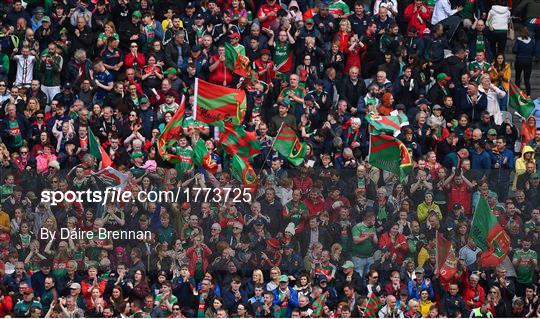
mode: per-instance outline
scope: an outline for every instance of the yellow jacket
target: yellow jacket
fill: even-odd
[[[535,163],[535,152],[534,150],[531,146],[527,145],[523,147],[522,154],[516,161],[515,164],[515,177],[513,183],[513,189],[515,190],[518,177],[526,172],[526,166],[527,162],[530,162]],[[525,153],[532,153],[532,154],[531,158],[527,161],[525,158]]]
[[[431,203],[433,204],[429,205],[424,201],[425,202],[420,203],[417,208],[417,220],[421,223],[425,222],[429,216],[429,211],[434,210],[437,214],[440,221],[443,217],[439,206],[433,202]]]
[[[492,83],[500,88],[501,84],[503,88],[507,93],[509,89],[509,82],[511,78],[511,68],[509,63],[506,63],[505,66],[501,72],[498,72],[493,65],[490,67],[489,72],[490,78]]]

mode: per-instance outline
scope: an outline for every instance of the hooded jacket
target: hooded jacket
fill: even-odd
[[[494,5],[491,9],[488,14],[486,23],[489,28],[493,30],[508,30],[508,26],[510,17],[510,11],[508,7],[498,5]]]
[[[517,182],[518,177],[526,172],[526,164],[529,162],[536,163],[535,158],[535,153],[534,149],[530,146],[526,145],[523,149],[520,157],[516,160],[515,165],[515,177],[513,183],[513,188],[515,189]],[[525,159],[525,154],[528,154],[526,153],[531,153],[531,157],[529,160]]]

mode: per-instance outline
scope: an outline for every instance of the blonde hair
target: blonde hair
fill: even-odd
[[[259,280],[256,281],[255,284],[262,284],[260,285],[264,284],[264,277],[263,273],[260,269],[256,269],[253,271],[253,275],[258,275]]]
[[[347,19],[342,19],[339,24],[340,28],[341,26],[345,26],[346,33],[347,32],[351,32],[351,24],[349,20]]]
[[[104,30],[105,30],[105,26],[110,26],[113,32],[113,34],[117,32],[116,31],[115,25],[113,21],[107,21],[104,26]]]

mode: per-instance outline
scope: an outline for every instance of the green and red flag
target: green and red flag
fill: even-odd
[[[535,107],[534,103],[530,97],[522,90],[515,84],[511,83],[509,87],[509,106],[515,109],[522,117],[527,118],[531,114]]]
[[[89,131],[89,153],[95,157],[98,162],[101,162],[101,168],[103,169],[108,167],[112,165],[112,161],[110,157],[101,145],[99,141],[94,135],[91,129]]]
[[[279,153],[290,161],[294,166],[298,166],[302,164],[306,155],[307,149],[305,142],[301,142],[293,129],[284,123],[281,129],[276,137],[272,147]]]
[[[225,45],[225,63],[226,67],[233,71],[236,74],[244,77],[248,75],[251,71],[250,62],[249,58],[243,55],[238,53],[230,43],[226,42]]]
[[[470,236],[479,248],[483,251],[480,256],[479,262],[482,267],[495,267],[501,264],[501,263],[507,255],[510,247],[510,238],[498,221],[497,217],[493,215],[486,199],[481,196],[476,206],[470,231]]]
[[[371,125],[372,133],[377,135],[381,132],[387,133],[397,137],[400,133],[401,127],[409,125],[408,119],[406,115],[401,113],[397,115],[382,116],[373,114],[368,114],[365,118]]]
[[[230,155],[236,154],[245,161],[248,161],[260,153],[260,144],[258,140],[256,132],[251,132],[245,131],[244,127],[240,125],[234,125],[229,122],[225,122],[224,131],[220,133],[220,144],[225,152]]]
[[[439,275],[445,279],[448,280],[454,276],[458,269],[458,260],[455,254],[452,242],[444,238],[444,236],[437,231],[436,241],[437,267]]]
[[[249,162],[243,160],[238,154],[233,154],[232,157],[231,166],[232,176],[236,179],[241,182],[245,188],[255,189],[257,185],[257,176],[253,168]]]
[[[211,156],[211,152],[207,149],[205,144],[202,138],[199,138],[195,144],[194,149],[194,154],[193,161],[197,166],[202,167],[211,172],[216,173],[218,169],[218,164],[213,160]]]
[[[159,154],[163,159],[168,161],[172,163],[178,163],[182,161],[177,155],[169,153],[167,150],[175,144],[177,143],[178,138],[182,135],[183,129],[183,123],[185,112],[185,96],[182,96],[182,100],[179,107],[174,115],[164,128],[164,130],[158,139],[157,145]]]
[[[379,297],[375,293],[371,293],[369,296],[368,302],[365,315],[364,316],[368,318],[378,318],[378,312],[382,302]]]
[[[233,124],[238,125],[243,122],[246,109],[246,93],[242,90],[238,90],[210,83],[196,77],[195,82],[193,116],[195,120],[209,124],[215,124],[226,119],[230,120]]]
[[[378,168],[384,170],[391,172],[398,176],[402,182],[406,176],[412,171],[412,160],[406,146],[401,141],[394,137],[389,135],[377,135],[371,134],[370,139],[369,159],[369,163]]]

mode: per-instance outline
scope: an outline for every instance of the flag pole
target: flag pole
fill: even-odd
[[[435,267],[437,274],[439,271],[439,238],[439,232],[437,228],[436,233],[436,252],[435,250],[436,256],[436,269]]]
[[[195,78],[194,92],[194,96],[193,109],[192,116],[194,120],[197,120],[197,111],[198,89],[198,78]]]
[[[284,122],[282,122],[280,127],[277,132],[276,136],[273,140],[271,145],[270,150],[266,155],[259,171],[257,174],[257,178],[259,178],[259,176],[262,172],[264,168],[264,165],[268,159],[269,156],[273,148],[274,144],[283,128]]]

